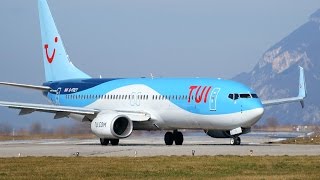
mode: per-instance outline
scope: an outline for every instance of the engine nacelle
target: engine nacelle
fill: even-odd
[[[99,114],[91,123],[91,129],[94,134],[100,138],[111,139],[118,139],[125,138],[131,135],[133,128],[133,124],[132,122],[127,116],[119,114],[115,112],[106,112],[108,113]]]

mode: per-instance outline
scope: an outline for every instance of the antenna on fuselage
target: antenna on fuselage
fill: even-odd
[[[154,77],[152,73],[150,73],[151,80],[152,79],[154,79]]]

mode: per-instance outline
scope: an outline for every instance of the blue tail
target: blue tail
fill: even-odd
[[[40,21],[42,41],[43,55],[43,60],[45,71],[45,75],[46,81],[54,81],[70,79],[86,78],[90,78],[90,76],[83,72],[73,65],[69,59],[65,49],[61,38],[56,27],[55,23],[49,8],[46,0],[38,0],[39,17]]]

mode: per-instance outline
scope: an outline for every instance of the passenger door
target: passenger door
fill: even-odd
[[[217,101],[218,95],[220,91],[220,88],[214,88],[211,93],[210,98],[209,107],[210,105],[209,109],[210,107],[210,111],[216,111],[217,109]]]
[[[56,91],[55,104],[58,105],[60,104],[59,101],[61,90],[61,88],[58,88]]]

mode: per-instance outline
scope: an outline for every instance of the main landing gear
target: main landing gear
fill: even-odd
[[[110,141],[111,145],[116,146],[119,144],[119,139],[108,139],[100,138],[100,141],[101,145],[105,146],[109,144]]]
[[[173,143],[174,141],[176,145],[182,145],[183,143],[183,139],[184,141],[183,135],[180,131],[176,130],[172,131],[174,132],[166,132],[165,137],[164,135],[164,140],[166,145],[172,145]]]
[[[241,140],[239,136],[235,136],[230,139],[230,144],[233,145],[240,145],[241,144]]]

